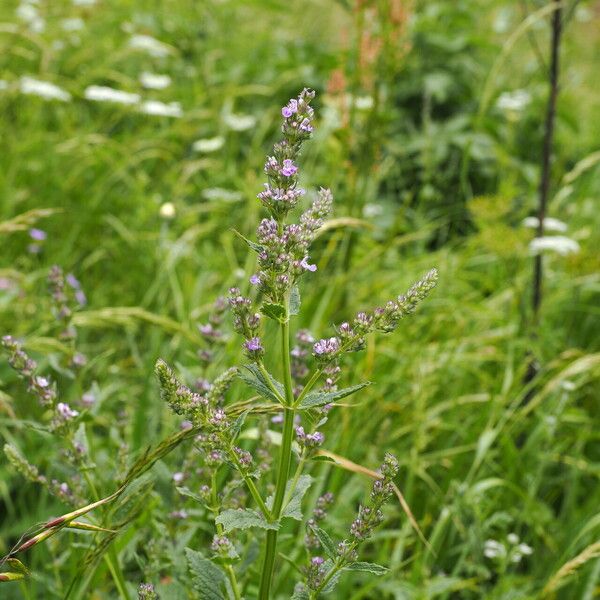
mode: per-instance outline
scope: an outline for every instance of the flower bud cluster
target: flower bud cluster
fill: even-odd
[[[393,493],[392,481],[397,474],[399,469],[399,465],[396,457],[387,452],[380,468],[381,477],[374,482],[370,497],[371,502],[369,506],[360,506],[358,515],[351,525],[350,532],[354,542],[359,543],[370,537],[375,527],[381,523],[383,516],[381,509],[382,505],[387,502]]]
[[[310,450],[317,448],[323,444],[325,438],[322,433],[317,431],[311,434],[306,432],[302,426],[296,426],[296,440],[301,448]]]
[[[261,221],[257,230],[259,272],[253,275],[250,280],[252,284],[258,287],[268,299],[274,302],[280,302],[286,292],[304,273],[316,271],[317,267],[309,262],[309,249],[318,228],[322,225],[324,217],[330,212],[332,205],[332,196],[329,190],[321,189],[311,207],[300,216],[300,223],[282,225],[273,217]]]
[[[322,339],[316,342],[313,347],[313,355],[322,366],[330,364],[337,360],[343,352],[349,352],[361,350],[365,344],[364,336],[373,331],[390,332],[396,329],[401,319],[415,310],[419,302],[424,299],[437,284],[438,274],[436,269],[432,269],[420,280],[411,287],[406,294],[398,296],[396,300],[389,301],[382,307],[377,308],[371,313],[360,311],[351,322],[344,322],[337,327],[337,336]]]
[[[20,377],[26,380],[28,385],[28,391],[34,395],[42,405],[46,406],[53,405],[56,399],[56,391],[49,378],[44,376],[36,375],[37,363],[28,356],[22,348],[21,344],[9,335],[2,337],[2,345],[6,350],[8,354],[8,361],[12,368],[18,373]]]
[[[230,288],[229,293],[228,302],[234,317],[233,323],[235,331],[241,334],[245,339],[243,346],[249,359],[256,362],[260,360],[264,354],[264,349],[261,339],[258,334],[261,321],[261,314],[252,312],[252,301],[247,297],[243,296],[238,288]]]
[[[69,340],[76,338],[76,332],[71,323],[71,319],[75,308],[84,306],[87,302],[86,297],[77,278],[71,272],[65,277],[63,270],[58,265],[54,265],[50,270],[47,278],[50,292],[54,307],[54,312],[56,319],[65,327],[59,336],[63,339]]]
[[[150,583],[141,583],[138,588],[138,600],[158,600],[158,596],[153,585]]]
[[[328,492],[318,498],[312,517],[307,521],[306,525],[305,546],[309,549],[315,549],[320,548],[320,542],[314,533],[312,528],[327,517],[327,509],[334,503],[334,495],[330,492]]]
[[[274,146],[273,155],[268,157],[264,169],[268,179],[264,190],[257,195],[269,212],[279,223],[297,203],[299,198],[306,192],[297,186],[297,178],[298,168],[296,163],[302,142],[309,138],[313,130],[312,122],[315,114],[309,104],[316,94],[312,90],[304,89],[296,99],[291,99],[281,112],[283,118],[282,131],[284,140]]]
[[[211,549],[218,557],[223,558],[229,558],[236,553],[232,543],[229,538],[224,535],[214,535],[211,545]]]
[[[316,590],[320,588],[328,571],[325,560],[321,556],[316,556],[311,558],[308,568],[305,569],[306,580],[306,584],[310,590]]]

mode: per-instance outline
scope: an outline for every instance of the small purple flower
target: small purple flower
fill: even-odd
[[[311,564],[315,566],[319,566],[323,564],[325,562],[323,558],[319,556],[316,556],[311,559]]]
[[[85,306],[87,303],[87,299],[85,293],[80,289],[79,289],[75,291],[75,298],[79,306]]]
[[[185,477],[184,473],[180,472],[177,472],[173,474],[172,478],[174,483],[179,484],[183,482]]]
[[[90,391],[84,393],[81,399],[83,405],[87,407],[91,406],[95,403],[96,399],[94,394]]]
[[[72,288],[76,290],[80,289],[81,286],[79,281],[72,273],[68,273],[66,277],[66,281]]]
[[[312,265],[308,263],[308,256],[305,256],[300,263],[300,265],[303,269],[311,272],[315,272],[317,270],[317,266],[313,263]]]
[[[192,422],[188,420],[185,420],[181,422],[180,426],[181,430],[187,431],[193,428],[193,426]]]
[[[44,231],[40,229],[36,228],[33,228],[29,230],[29,234],[32,239],[38,241],[43,241],[47,239],[47,233]]]
[[[290,177],[294,175],[298,170],[297,165],[296,167],[291,159],[286,159],[283,161],[283,165],[281,169],[281,174],[286,177]]]
[[[251,358],[258,358],[263,354],[264,350],[261,341],[259,337],[252,337],[244,342],[243,346],[246,350],[248,354]]]
[[[58,413],[64,420],[69,420],[79,415],[78,411],[71,409],[68,404],[62,402],[57,404],[56,408]]]
[[[73,366],[77,367],[81,367],[86,365],[87,363],[87,357],[83,354],[78,352],[73,355],[72,362]]]
[[[253,274],[249,279],[250,283],[253,285],[259,285],[261,280],[259,274]]]
[[[338,352],[339,348],[339,341],[337,337],[332,337],[328,339],[322,339],[316,342],[313,347],[313,352],[315,356],[326,358],[330,357],[334,355]]]

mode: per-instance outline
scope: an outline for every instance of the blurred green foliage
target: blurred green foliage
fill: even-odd
[[[577,254],[547,256],[542,323],[534,330],[530,324],[531,234],[520,222],[535,210],[546,94],[548,19],[537,20],[504,56],[501,51],[527,15],[544,6],[544,2],[404,1],[337,2],[104,0],[87,5],[61,0],[19,3],[7,0],[0,5],[0,332],[24,337],[26,349],[56,378],[62,399],[77,407],[84,392],[93,388],[98,400],[85,421],[102,496],[111,493],[125,462],[179,428],[160,401],[151,371],[158,355],[175,364],[192,380],[203,373],[196,360],[197,329],[216,297],[232,285],[244,285],[254,266],[231,229],[250,236],[262,209],[254,197],[261,188],[264,156],[276,135],[278,108],[306,84],[317,89],[318,130],[302,163],[305,187],[332,186],[337,217],[352,216],[361,222],[325,231],[316,248],[319,270],[302,294],[310,321],[296,324],[323,335],[353,307],[365,307],[398,293],[434,263],[442,277],[434,298],[394,336],[372,340],[346,371],[347,384],[372,379],[361,405],[340,408],[327,433],[327,448],[372,469],[387,449],[401,457],[400,486],[432,548],[422,545],[399,506],[389,510],[386,526],[371,543],[368,559],[390,565],[391,574],[374,580],[355,573],[336,592],[343,598],[594,598],[599,591],[600,559],[592,552],[561,570],[600,537],[598,382],[600,373],[600,248],[597,58],[600,54],[597,2],[568,2],[550,214],[562,220],[582,248]],[[204,547],[212,534],[191,501],[180,498],[169,479],[187,454],[181,450],[159,462],[152,473],[155,482],[135,523],[113,542],[132,591],[143,579],[161,583],[163,599],[185,597],[184,546]],[[68,481],[72,474],[61,469],[60,452],[32,423],[40,412],[4,361],[0,365],[0,434],[50,477]],[[2,584],[2,598],[60,598],[100,538],[65,532],[26,556],[34,575],[23,584]],[[76,314],[80,348],[90,360],[76,376],[61,366],[63,351],[47,298],[46,273],[56,263],[79,277],[90,303]],[[20,478],[3,460],[0,464],[0,553],[5,553],[28,526],[66,508]],[[323,463],[312,497],[331,489],[339,499],[328,528],[342,536],[368,483]],[[180,102],[184,115],[179,119],[144,114],[130,106],[86,101],[84,91],[89,85],[106,85],[164,102]],[[534,551],[517,564],[485,557],[485,540],[505,541],[512,531]],[[52,82],[72,94],[71,102],[50,101],[19,92],[23,75]],[[89,598],[116,597],[108,571],[102,563],[90,573]],[[151,35],[168,45],[166,57],[151,56],[128,45],[135,34]],[[137,77],[144,71],[169,74],[173,82],[164,90],[144,90]],[[519,110],[502,108],[502,93],[525,89],[528,99]],[[31,226],[48,232],[39,253],[29,252]],[[23,17],[22,5],[34,6],[45,27],[41,32]],[[541,364],[537,379],[525,386],[523,378],[532,357]],[[234,338],[222,350],[224,363],[241,354]],[[185,506],[192,518],[175,522],[168,513]],[[51,208],[54,212],[17,220],[26,211]],[[196,140],[213,140],[215,151],[199,151]],[[283,568],[278,584],[285,598],[287,571]],[[68,32],[65,18],[83,20]],[[483,105],[484,91],[491,90],[491,103]]]

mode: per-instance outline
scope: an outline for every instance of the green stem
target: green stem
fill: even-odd
[[[267,507],[253,481],[245,472],[233,448],[229,448],[229,457],[235,465],[243,479],[254,500],[267,520],[271,519],[271,513]]]
[[[282,405],[286,405],[286,401],[281,395],[277,389],[272,383],[271,378],[262,361],[258,361],[257,365],[265,380],[268,386],[277,398]]]
[[[231,585],[235,600],[241,600],[241,595],[234,569],[231,564],[225,564],[224,567]],[[218,498],[216,476],[216,470],[213,470],[211,478],[212,505],[215,518],[218,514]],[[223,536],[224,530],[222,525],[218,523],[214,523],[219,536]]]
[[[279,468],[272,512],[272,520],[275,521],[279,519],[282,509],[292,456],[293,429],[295,413],[290,361],[290,348],[288,310],[286,305],[286,320],[281,326],[281,356],[283,364],[283,373],[286,407],[284,411],[284,419]],[[277,530],[268,530],[266,538],[266,547],[259,592],[259,600],[269,600],[277,542]]]
[[[130,600],[130,597],[122,571],[119,564],[118,557],[111,542],[107,552],[103,556],[103,558],[106,563],[121,598],[125,600]],[[87,469],[83,468],[84,477],[89,487],[95,502],[99,501],[100,497]]]

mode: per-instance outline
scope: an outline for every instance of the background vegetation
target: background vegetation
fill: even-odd
[[[158,355],[175,364],[191,380],[204,374],[195,352],[204,344],[198,330],[216,298],[232,285],[245,286],[254,266],[231,228],[251,237],[259,215],[264,156],[277,135],[278,109],[304,85],[317,89],[318,131],[303,156],[304,186],[330,185],[336,200],[336,220],[317,243],[318,272],[302,290],[308,321],[296,324],[323,335],[353,307],[365,307],[399,293],[433,264],[440,269],[440,283],[432,297],[394,336],[375,339],[345,372],[345,384],[374,380],[357,407],[341,407],[335,425],[326,430],[328,450],[375,469],[386,449],[395,452],[401,463],[400,486],[430,546],[420,540],[400,506],[391,506],[366,558],[389,565],[392,572],[381,579],[352,575],[335,593],[341,598],[593,598],[600,592],[600,423],[598,419],[600,360],[600,261],[598,60],[598,2],[567,2],[549,215],[564,221],[581,250],[565,256],[550,252],[545,258],[543,305],[539,325],[530,318],[532,262],[528,246],[534,232],[521,223],[535,212],[547,88],[549,17],[532,17],[546,2],[377,0],[336,2],[103,0],[91,2],[5,0],[0,7],[0,331],[22,338],[27,351],[56,379],[62,400],[82,411],[82,396],[91,390],[97,400],[83,419],[101,497],[114,491],[116,479],[140,452],[180,428],[161,401],[151,369]],[[164,598],[186,597],[184,546],[205,547],[213,535],[193,500],[179,496],[171,479],[189,454],[181,448],[154,466],[151,487],[130,526],[111,543],[132,593],[140,581],[154,581]],[[64,532],[30,551],[26,558],[33,574],[24,583],[2,584],[2,598],[60,598],[81,569],[89,579],[83,598],[117,597],[105,562],[83,568],[81,559],[101,545],[102,536]],[[60,446],[35,424],[42,412],[4,360],[0,364],[0,434],[50,478],[71,483],[76,475],[62,467]],[[0,554],[4,554],[32,524],[69,510],[66,506],[0,461]],[[54,263],[77,275],[88,301],[74,316],[78,348],[89,360],[77,373],[64,365],[72,349],[58,337],[45,279]],[[338,498],[328,527],[341,536],[369,485],[365,479],[323,463],[313,497],[328,489]],[[146,114],[134,106],[86,100],[85,89],[98,84],[181,106],[180,118]],[[71,94],[67,102],[22,93],[24,75],[51,82]],[[511,532],[534,551],[518,560],[486,556],[486,541],[496,540],[511,550]],[[168,74],[173,82],[163,90],[143,89],[141,72]],[[163,42],[162,52],[147,52],[130,41],[146,34]],[[220,350],[222,368],[242,352],[234,336]],[[31,226],[48,232],[44,242],[30,239]],[[531,382],[525,377],[533,361],[539,368]],[[242,399],[246,391],[238,384],[232,396]],[[172,516],[186,509],[187,520]]]

